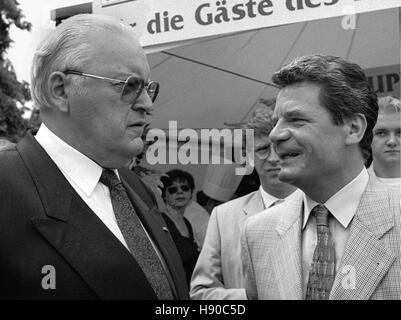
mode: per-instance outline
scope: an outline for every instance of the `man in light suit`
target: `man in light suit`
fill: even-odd
[[[35,136],[31,132],[16,146],[0,153],[0,288],[0,299],[189,299],[184,271],[177,251],[159,212],[152,194],[132,171],[122,168],[144,148],[141,136],[146,123],[146,115],[154,109],[152,103],[157,96],[158,84],[149,81],[149,68],[146,57],[130,27],[109,17],[94,15],[78,15],[66,20],[48,35],[38,47],[33,61],[31,89],[34,102],[40,109],[43,122]]]
[[[268,215],[260,214],[247,220],[242,237],[242,249],[245,271],[246,292],[249,299],[401,299],[401,222],[399,193],[392,191],[369,176],[363,164],[372,140],[372,130],[375,125],[378,111],[376,95],[368,84],[367,79],[361,68],[340,58],[330,56],[312,55],[297,58],[274,74],[273,80],[280,88],[274,113],[276,124],[270,135],[281,161],[282,168],[278,179],[296,186],[303,191],[296,191],[291,199],[271,209]]]
[[[254,151],[255,167],[261,182],[259,190],[216,207],[212,212],[209,222],[204,245],[199,257],[192,277],[190,294],[192,299],[213,299],[217,300],[228,299],[242,300],[246,298],[242,267],[240,241],[240,231],[247,218],[286,199],[296,188],[280,181],[278,177],[280,166],[279,160],[270,143],[269,134],[273,126],[272,118],[273,110],[268,106],[255,111],[248,123],[248,128],[254,130]]]

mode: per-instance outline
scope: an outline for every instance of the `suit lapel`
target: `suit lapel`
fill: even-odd
[[[258,190],[251,196],[246,204],[243,208],[243,212],[244,211],[246,215],[250,216],[262,211],[265,209],[262,197],[260,190]]]
[[[101,299],[156,299],[153,291],[150,287],[141,269],[129,252],[89,208],[78,195],[74,193],[67,223],[50,219],[31,219],[37,229],[58,251]]]
[[[59,252],[79,275],[100,298],[109,299],[156,299],[143,273],[129,252],[90,209],[74,190],[47,154],[29,133],[17,147],[24,162],[36,186],[38,194],[43,204],[45,216],[38,212],[32,212],[31,221],[40,234]]]
[[[279,238],[275,247],[272,253],[272,262],[277,284],[279,289],[280,299],[289,300],[297,300],[302,299],[302,293],[301,242],[302,220],[303,200],[301,191],[296,194],[280,205],[280,209],[282,216],[276,228]]]
[[[390,201],[386,189],[377,186],[375,180],[370,178],[368,185],[362,197],[356,214],[350,227],[350,236],[347,242],[340,266],[331,292],[330,299],[369,299],[372,294],[395,260],[396,256],[388,247],[382,239],[385,234],[394,227],[393,217],[389,205]]]

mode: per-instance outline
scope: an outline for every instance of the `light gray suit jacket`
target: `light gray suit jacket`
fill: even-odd
[[[230,299],[242,300],[246,298],[243,279],[243,273],[241,259],[240,231],[247,217],[264,210],[264,204],[260,191],[256,191],[240,198],[238,198],[216,207],[213,211],[209,220],[208,227],[203,248],[198,259],[192,278],[190,295],[192,299],[213,299],[217,300]]]
[[[393,191],[374,179],[370,178],[350,227],[350,234],[330,295],[330,299],[357,299],[361,300],[372,299],[401,299],[401,225],[400,198],[399,192]],[[301,263],[301,237],[303,202],[302,192],[298,190],[291,199],[270,209],[268,215],[260,214],[247,220],[243,229],[242,238],[242,250],[245,273],[245,282],[246,292],[249,299],[257,299],[294,300],[303,299],[303,291]]]

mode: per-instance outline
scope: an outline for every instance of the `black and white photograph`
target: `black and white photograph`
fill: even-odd
[[[63,0],[0,0],[0,300],[16,301],[141,300],[133,305],[144,312],[144,319],[168,319],[220,317],[253,318],[260,305],[249,300],[401,300],[401,173],[400,34],[401,4],[399,0]]]

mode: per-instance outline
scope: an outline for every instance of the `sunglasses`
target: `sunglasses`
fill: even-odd
[[[150,81],[145,84],[144,80],[136,76],[130,75],[126,80],[122,80],[104,77],[95,75],[72,70],[69,70],[62,72],[67,75],[70,74],[76,75],[98,79],[123,85],[121,93],[121,99],[123,102],[132,103],[139,97],[144,89],[146,90],[152,102],[154,102],[159,92],[159,84],[154,81]]]
[[[170,194],[174,194],[178,192],[178,189],[182,190],[184,192],[188,192],[190,189],[191,188],[187,185],[183,185],[179,186],[171,186],[167,188],[167,192]]]

